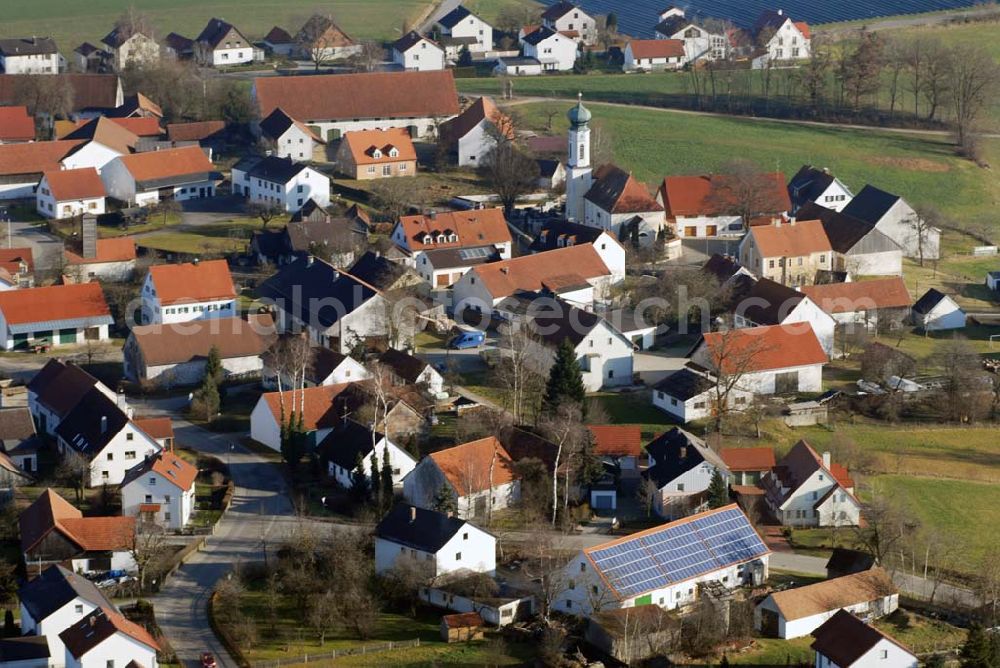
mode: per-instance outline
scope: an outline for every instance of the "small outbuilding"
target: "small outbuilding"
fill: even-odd
[[[448,643],[483,639],[483,627],[484,623],[480,615],[475,612],[444,615],[441,621],[441,639]]]
[[[913,324],[924,331],[938,331],[960,329],[966,327],[966,314],[951,297],[931,287],[913,306],[911,313]]]

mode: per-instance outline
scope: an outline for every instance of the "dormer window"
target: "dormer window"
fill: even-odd
[[[444,243],[447,241],[447,237],[443,234],[439,234],[437,238],[438,243]]]
[[[393,158],[397,158],[399,155],[399,150],[394,147],[390,147],[389,151],[388,152],[389,157]]]

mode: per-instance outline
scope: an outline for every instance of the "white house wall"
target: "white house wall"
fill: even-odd
[[[45,636],[50,654],[49,666],[64,666],[65,647],[58,634],[82,619],[96,608],[94,604],[80,597],[76,597],[41,620],[34,620],[22,602],[20,606],[20,623],[22,635],[30,635]]]
[[[161,449],[156,442],[134,426],[132,422],[128,422],[90,462],[90,473],[89,488],[105,484],[118,485],[122,482],[126,471],[141,463],[144,458],[157,452]],[[80,457],[78,453],[60,439],[60,450],[64,456]]]
[[[157,668],[158,664],[155,650],[135,640],[123,633],[117,632],[85,653],[79,660],[73,657],[68,651],[66,655],[66,668],[106,668],[123,666],[131,660],[146,668]]]
[[[296,161],[307,161],[312,160],[314,151],[314,139],[294,123],[275,142],[275,156],[283,158],[289,158]],[[235,174],[232,181],[237,182]]]
[[[156,522],[169,529],[180,529],[188,523],[194,506],[195,487],[194,483],[185,491],[168,478],[154,471],[149,471],[131,481],[122,487],[122,516],[138,516],[140,505],[149,503],[161,505],[160,511],[156,515]],[[155,479],[156,483],[151,483],[151,479]],[[169,512],[169,520],[165,514]]]

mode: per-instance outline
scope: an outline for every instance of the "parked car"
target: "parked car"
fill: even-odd
[[[448,347],[454,349],[466,349],[477,348],[483,345],[485,341],[485,333],[477,331],[475,332],[463,332],[453,337],[448,343]]]

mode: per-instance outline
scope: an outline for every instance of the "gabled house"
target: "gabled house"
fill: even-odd
[[[130,65],[144,66],[155,64],[160,59],[160,45],[154,40],[152,36],[140,31],[123,27],[116,27],[100,41],[106,45],[111,56],[111,65],[115,72],[122,72]]]
[[[262,41],[263,45],[274,55],[290,57],[298,47],[298,45],[293,37],[284,29],[278,26],[274,26],[265,36]]]
[[[111,54],[89,42],[84,42],[74,49],[74,59],[76,66],[76,70],[83,73],[98,73],[104,70],[107,64],[111,59]]]
[[[157,443],[161,449],[173,451],[174,443],[174,432],[172,422],[169,417],[146,417],[134,417],[133,423]]]
[[[953,298],[941,292],[934,288],[930,288],[924,295],[913,304],[911,311],[911,319],[915,326],[926,331],[939,331],[965,328],[967,317],[965,312]]]
[[[148,118],[152,117],[162,120],[164,116],[162,108],[144,94],[137,92],[121,99],[113,109],[105,115],[111,118]]]
[[[449,59],[457,59],[459,52],[463,46],[473,53],[482,53],[493,49],[493,27],[488,23],[462,5],[459,6],[435,21],[435,29],[443,38],[447,38],[447,43],[454,52],[448,55]]]
[[[578,54],[578,44],[572,37],[544,26],[533,32],[524,36],[521,40],[521,44],[524,57],[536,60],[540,63],[543,72],[564,72],[573,70]]]
[[[157,654],[160,650],[158,643],[144,627],[127,619],[112,607],[103,607],[95,610],[82,619],[60,633],[59,637],[66,649],[66,668],[110,668],[107,657],[112,656],[123,662],[127,659],[126,668],[131,664],[151,668],[158,668]]]
[[[656,240],[665,224],[664,207],[648,193],[648,189],[631,174],[612,164],[602,166],[595,171],[593,182],[584,196],[584,224],[606,230],[625,243],[650,247]]]
[[[447,306],[450,302],[448,289],[466,273],[476,266],[502,260],[500,253],[493,245],[459,248],[443,248],[420,251],[415,261],[415,268],[419,276],[435,290],[435,296]]]
[[[153,205],[164,199],[173,199],[179,201],[214,197],[217,178],[213,165],[201,148],[196,145],[120,156],[107,164],[101,171],[101,177],[109,196],[131,205],[140,206]]]
[[[799,323],[792,325],[782,325],[737,329],[703,334],[689,356],[692,361],[716,374],[723,373],[739,390],[763,395],[822,391],[822,368],[828,361],[828,356],[810,325]]]
[[[744,282],[747,278],[757,280],[752,272],[741,265],[731,256],[714,253],[701,268],[702,272],[714,279],[720,287],[732,287],[737,290],[739,286],[735,285],[736,281]]]
[[[391,348],[389,348],[378,357],[378,363],[387,369],[390,373],[395,385],[418,385],[426,387],[428,392],[434,395],[441,393],[444,387],[444,379],[433,365],[409,353]]]
[[[29,38],[12,38],[0,39],[0,72],[10,75],[24,75],[57,74],[65,68],[65,64],[53,39],[49,37],[39,37],[33,36]]]
[[[295,213],[311,200],[324,207],[329,206],[330,200],[330,179],[324,174],[303,163],[294,162],[291,158],[283,158],[275,156],[255,157],[241,159],[231,170],[234,193],[243,196],[250,202],[264,205],[282,212]]]
[[[343,414],[339,414],[334,400],[351,386],[350,382],[332,385],[319,386],[293,391],[285,388],[282,392],[270,392],[262,394],[251,413],[251,422],[250,435],[252,439],[279,452],[281,445],[281,433],[282,404],[284,404],[284,416],[286,421],[290,417],[293,410],[302,417],[303,428],[309,435],[309,442],[314,445],[322,441],[343,419]]]
[[[643,72],[665,70],[676,70],[682,68],[687,62],[685,41],[677,39],[633,39],[628,42],[625,48],[622,69],[626,72]]]
[[[96,216],[85,214],[82,218],[83,236],[84,243],[67,249],[63,253],[66,265],[64,272],[64,281],[68,279],[74,282],[86,282],[95,280],[112,281],[130,281],[135,271],[137,253],[135,240],[131,236],[101,239],[96,239]],[[85,242],[93,238],[93,246]]]
[[[84,122],[72,131],[60,138],[66,140],[77,140],[83,142],[72,150],[62,159],[61,163],[65,169],[76,169],[90,167],[102,171],[107,164],[118,157],[136,152],[139,141],[139,136],[123,124],[114,120],[102,116]]]
[[[65,167],[62,162],[67,155],[82,144],[82,140],[59,140],[23,143],[0,144],[0,196],[0,200],[35,198],[38,185],[45,172],[60,171]]]
[[[808,323],[827,355],[831,355],[834,349],[836,322],[834,318],[810,298],[806,292],[796,290],[766,278],[761,279],[753,282],[743,290],[736,289],[738,296],[733,318],[737,328],[787,325]]]
[[[26,407],[19,406],[15,407],[0,407],[0,451],[6,454],[9,461],[17,470],[30,475],[38,470],[37,448],[40,444],[30,409]]]
[[[97,215],[105,213],[105,188],[96,169],[92,167],[46,172],[39,183],[36,198],[36,209],[40,215],[50,218],[67,218],[86,213]]]
[[[358,180],[367,180],[396,177],[415,176],[417,171],[417,155],[409,133],[403,128],[391,128],[386,129],[350,131],[343,134],[335,159],[339,172],[350,178]]]
[[[0,346],[5,350],[23,350],[35,346],[47,347],[80,344],[86,341],[106,341],[109,337],[108,328],[114,321],[100,285],[96,282],[79,284],[24,288],[13,290],[0,291]]]
[[[833,318],[838,325],[860,325],[867,330],[884,331],[901,328],[910,315],[911,298],[902,277],[887,278],[841,283],[803,286],[800,291]]]
[[[769,61],[786,61],[803,60],[809,58],[811,53],[811,33],[809,25],[804,22],[796,22],[786,15],[782,9],[763,11],[752,28],[753,39],[758,48],[763,49]]]
[[[911,258],[938,259],[940,255],[940,240],[941,230],[935,227],[918,225],[919,215],[902,197],[888,193],[870,185],[866,185],[847,205],[842,212],[853,217],[864,221],[892,240],[902,248],[905,256]],[[918,233],[922,226],[922,232]]]
[[[529,249],[530,253],[539,253],[566,247],[587,244],[593,246],[608,267],[624,268],[626,252],[624,247],[613,234],[606,230],[568,221],[555,220],[546,222],[535,237]]]
[[[313,347],[310,361],[305,371],[305,387],[311,387],[341,384],[367,379],[370,374],[362,364],[345,354],[324,347]],[[268,390],[275,390],[278,386],[278,370],[274,368],[275,364],[273,357],[268,351],[261,355],[263,367],[262,376],[262,386]],[[288,372],[282,372],[282,387],[291,387],[292,380]]]
[[[340,137],[342,133],[353,130],[406,128],[414,139],[434,135],[439,124],[459,113],[458,97],[452,72],[446,70],[423,72],[382,72],[309,76],[261,77],[254,80],[252,93],[260,118],[265,118],[276,108],[280,107],[290,116],[318,130],[317,134],[329,141]]]
[[[434,452],[424,457],[403,482],[403,496],[410,503],[421,508],[433,508],[437,499],[449,494],[456,503],[458,517],[465,519],[487,516],[491,510],[501,510],[517,503],[520,498],[520,480],[513,468],[513,461],[501,443],[494,437],[488,437]]]
[[[727,447],[720,449],[719,454],[729,474],[729,484],[734,487],[749,486],[757,486],[765,475],[775,467],[775,457],[773,448],[767,447]]]
[[[284,227],[276,230],[259,230],[254,232],[250,246],[260,264],[272,263],[280,267],[310,255],[318,255],[328,258],[337,265],[348,265],[354,258],[355,250],[368,236],[363,222],[349,216],[333,215],[328,208],[321,206],[311,199],[298,211],[300,220],[293,220]]]
[[[48,567],[34,578],[22,584],[17,593],[20,607],[20,627],[22,635],[42,637],[54,662],[43,665],[60,665],[65,654],[65,648],[58,634],[83,618],[95,609],[114,606],[92,581],[60,565],[56,564]],[[34,571],[33,564],[28,564],[29,573]]]
[[[349,489],[355,485],[358,472],[358,464],[361,464],[369,489],[376,487],[384,462],[387,457],[392,475],[392,487],[401,487],[404,478],[413,470],[417,463],[411,455],[382,434],[350,419],[344,419],[325,436],[316,446],[316,452],[321,462],[325,462],[328,475],[333,478],[343,487]],[[379,465],[376,470],[372,471],[372,459],[373,453]]]
[[[700,584],[714,583],[724,590],[763,583],[767,578],[770,551],[744,514],[734,503],[642,531],[582,550],[563,570],[559,582],[564,583],[562,592],[555,596],[552,607],[563,613],[587,616],[603,610],[632,608],[653,604],[667,610],[683,608],[696,602],[702,593]],[[706,544],[713,546],[711,550],[704,549]]]
[[[464,248],[494,246],[502,259],[509,259],[511,255],[512,237],[501,207],[465,211],[439,212],[432,211],[425,215],[402,216],[395,225],[391,234],[392,241],[404,251],[411,254],[415,263],[421,251],[443,248]]]
[[[230,318],[236,315],[236,292],[226,259],[203,261],[196,260],[189,263],[155,265],[150,267],[141,291],[143,322],[147,324],[169,324],[209,318]]]
[[[194,54],[197,61],[203,66],[222,67],[252,62],[254,58],[254,48],[252,43],[233,25],[223,20],[213,17],[194,41]]]
[[[499,134],[514,139],[512,120],[498,109],[490,97],[479,97],[456,117],[443,123],[440,130],[442,140],[446,142],[450,152],[456,155],[458,166],[478,166],[493,147]]]
[[[857,526],[860,519],[860,503],[854,494],[854,483],[845,467],[831,461],[830,453],[824,452],[821,457],[805,440],[800,440],[761,481],[768,507],[779,521],[788,526]]]
[[[391,50],[393,63],[404,70],[413,71],[429,71],[445,69],[446,63],[445,50],[436,42],[415,32],[411,31],[392,44]]]
[[[902,272],[903,249],[894,241],[870,224],[847,214],[828,209],[814,203],[808,203],[801,207],[797,215],[803,220],[820,220],[831,246],[833,253],[832,271],[843,271],[853,276],[857,275],[868,276],[878,275],[885,276],[900,276]]]
[[[496,537],[462,519],[432,510],[401,504],[392,509],[375,527],[375,570],[379,575],[403,566],[415,568],[429,579],[448,574],[466,572],[494,575],[496,567]]]
[[[786,221],[775,218],[771,223],[752,227],[739,244],[739,262],[756,275],[789,286],[811,285],[818,271],[833,269],[833,249],[822,222],[818,220],[798,220]]]
[[[0,249],[0,291],[29,287],[34,286],[34,268],[33,253],[30,247],[19,248]]]
[[[687,516],[707,503],[705,496],[714,473],[718,470],[725,480],[728,476],[723,460],[701,440],[686,431],[675,427],[659,436],[645,446],[650,462],[649,468],[642,473],[643,478],[653,482],[657,491],[652,500],[652,508],[660,517],[670,520]]]
[[[91,389],[96,388],[112,400],[118,400],[116,394],[91,375],[75,364],[63,362],[57,359],[50,359],[28,384],[28,407],[35,421],[39,433],[54,436],[56,428],[59,424]]]
[[[790,213],[795,216],[799,209],[808,204],[813,203],[836,212],[842,211],[853,198],[853,194],[849,188],[827,168],[818,168],[811,165],[804,165],[791,179],[788,184],[788,192],[792,207]]]
[[[274,323],[270,316],[261,316],[248,321],[238,317],[227,317],[182,323],[139,325],[132,328],[123,347],[123,373],[126,378],[139,383],[147,383],[166,388],[198,384],[204,379],[206,362],[212,349],[216,350],[220,358],[223,379],[229,380],[258,378],[262,375],[263,364],[261,357],[274,341]]]
[[[170,451],[162,450],[147,457],[127,472],[121,484],[122,512],[124,516],[137,517],[139,522],[149,522],[166,529],[180,529],[187,525],[195,505],[195,483],[198,471],[197,467]]]
[[[297,46],[293,54],[303,59],[319,62],[348,58],[360,52],[362,47],[334,22],[332,18],[327,15],[315,14],[309,18],[296,35],[294,40]]]
[[[724,60],[729,54],[729,40],[722,28],[714,30],[699,22],[687,19],[684,9],[672,6],[659,14],[660,21],[654,29],[654,37],[659,40],[679,40],[683,43],[685,60],[691,62]]]
[[[716,414],[719,401],[719,380],[710,370],[692,362],[688,362],[685,366],[667,376],[653,386],[652,404],[683,424],[695,420],[703,419]],[[750,405],[753,398],[753,393],[734,386],[726,395],[728,410],[740,410]]]
[[[311,128],[291,117],[278,107],[259,123],[261,136],[274,147],[274,156],[297,161],[312,161],[318,147],[327,143]],[[241,188],[245,187],[246,183],[240,183]]]
[[[494,76],[535,76],[543,74],[542,63],[536,58],[523,56],[505,56],[497,59],[493,71]]]
[[[594,455],[619,469],[622,477],[631,478],[638,477],[640,470],[640,464],[646,463],[646,456],[643,450],[641,427],[626,425],[587,425],[591,435]]]
[[[666,176],[657,191],[656,200],[664,206],[667,223],[672,226],[676,236],[683,238],[710,238],[743,235],[746,231],[740,211],[746,204],[741,202],[748,187],[756,191],[752,205],[761,210],[752,212],[755,217],[766,220],[787,215],[791,207],[782,172],[774,172],[760,175],[749,183],[744,183],[740,178],[725,174],[694,176]]]
[[[8,107],[0,107],[0,144],[21,143],[35,142],[36,133],[35,120],[28,112],[26,106],[12,106]]]
[[[38,498],[20,514],[18,520],[22,553],[29,569],[41,569],[47,565],[69,563],[73,572],[85,574],[113,570],[132,570],[136,565],[130,553],[135,533],[135,517],[84,517],[80,511],[48,487]]]
[[[917,656],[896,640],[877,628],[866,623],[853,614],[844,610],[840,610],[814,630],[811,635],[815,638],[810,647],[815,651],[815,668],[865,668],[877,666],[890,666],[901,668],[916,668],[919,662]]]
[[[598,38],[597,22],[594,18],[582,10],[580,6],[564,0],[560,0],[547,8],[541,16],[543,26],[566,35],[585,45],[592,45],[596,43]]]
[[[786,639],[791,639],[809,635],[825,622],[841,611],[873,619],[890,614],[898,608],[898,591],[889,575],[879,566],[871,570],[772,593],[759,604],[755,611],[755,627],[764,635]]]
[[[195,44],[193,39],[179,34],[175,32],[171,32],[164,38],[163,49],[163,53],[172,57],[177,60],[191,60],[194,56]]]

